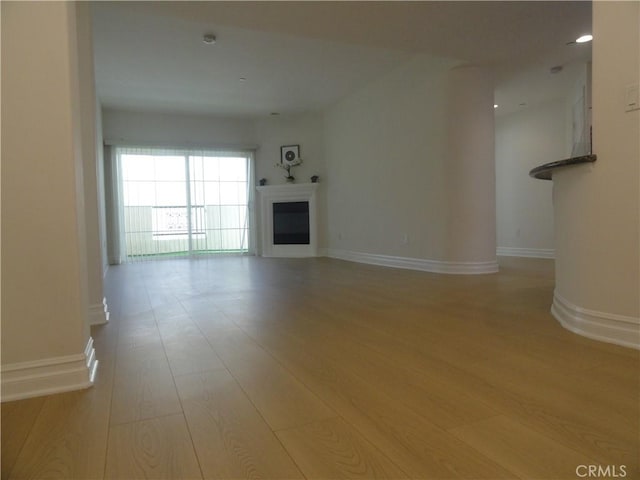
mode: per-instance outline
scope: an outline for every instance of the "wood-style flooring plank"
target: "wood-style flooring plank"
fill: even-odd
[[[160,333],[164,344],[173,343],[178,343],[183,344],[189,342],[199,342],[205,339],[204,338],[200,329],[189,317],[185,316],[186,317],[175,317],[165,320],[161,320],[157,322]]]
[[[250,367],[261,363],[273,361],[271,356],[257,343],[237,327],[231,329],[217,330],[213,333],[205,336],[227,368],[233,368]]]
[[[342,366],[290,346],[286,350],[273,348],[274,355],[319,397],[359,431],[378,448],[384,452],[398,467],[411,476],[419,478],[429,477],[440,478],[512,478],[513,474],[478,453],[435,425],[430,423],[395,399],[379,392],[354,375],[350,375]]]
[[[142,368],[133,368],[129,371],[123,373],[122,370],[117,373],[114,382],[112,397],[111,420],[112,425],[152,418],[182,412],[182,408],[176,390],[173,377],[165,358],[158,359],[154,358],[139,361]],[[144,361],[148,361],[147,365],[143,367]]]
[[[174,376],[180,375],[213,369],[221,369],[226,367],[204,336],[198,331],[197,335],[190,334],[183,336],[172,336],[164,341],[164,349],[172,372]]]
[[[271,430],[230,374],[224,370],[215,370],[177,377],[176,381],[193,441],[200,463],[205,478],[248,478],[252,479],[303,478],[300,472]]]
[[[130,327],[125,325],[120,327],[119,332],[118,345],[117,350],[118,354],[126,354],[130,352],[134,352],[141,348],[149,348],[155,346],[161,346],[162,342],[160,334],[154,320],[153,325],[136,325]]]
[[[552,479],[577,479],[576,468],[581,465],[590,465],[594,463],[591,457],[581,454],[547,437],[524,425],[505,416],[500,416],[450,430],[457,437],[490,458],[514,472],[521,478]]]
[[[228,368],[231,373],[273,430],[277,430],[289,428],[325,418],[335,417],[336,413],[328,407],[315,395],[276,362],[272,360],[270,361],[248,366]]]
[[[158,323],[172,319],[177,318],[183,318],[188,316],[186,311],[183,306],[179,301],[172,303],[168,303],[153,309],[153,314],[155,319]]]
[[[201,473],[183,414],[179,414],[150,419],[122,425],[114,425],[110,429],[105,475],[105,479],[120,479],[124,480],[139,479],[202,479]]]
[[[236,328],[235,324],[230,318],[217,308],[205,311],[197,311],[190,314],[192,320],[200,329],[205,334],[214,334],[218,331],[230,328]]]
[[[54,395],[46,397],[40,413],[16,461],[10,479],[34,478],[42,478],[68,480],[102,479],[103,475],[109,419],[109,396],[98,387],[84,390]],[[6,434],[3,430],[3,441]]]
[[[360,434],[343,420],[339,418],[333,418],[316,422],[297,428],[276,432],[279,438],[295,460],[307,478],[348,479],[391,479],[410,478]]]
[[[597,389],[587,372],[557,372],[539,359],[508,349],[509,354],[494,346],[483,351],[480,342],[463,342],[463,350],[450,343],[430,342],[408,332],[399,334],[395,324],[367,318],[365,323],[361,315],[348,316],[343,313],[339,317],[343,331],[351,338],[355,338],[409,369],[419,369],[421,374],[450,384],[453,392],[456,386],[450,381],[456,378],[455,384],[464,385],[467,394],[507,414],[529,419],[541,431],[591,455],[599,461],[627,462],[632,465],[637,464],[637,447],[639,442],[635,427],[639,409],[629,404],[622,416],[618,415],[614,406],[605,397],[611,394],[617,399],[621,396],[615,388],[592,395],[578,393],[588,385]],[[627,356],[605,359],[599,355],[601,361],[627,362]],[[628,378],[621,386],[628,392],[627,386],[631,383]],[[634,371],[629,363],[622,371]],[[530,381],[531,376],[540,377],[540,382]],[[600,410],[605,403],[609,405],[606,410]],[[333,321],[325,313],[325,321]],[[490,346],[494,339],[490,337],[487,342]],[[579,404],[588,408],[576,408]],[[555,384],[547,389],[550,382]]]
[[[22,447],[34,424],[38,415],[40,412],[45,401],[45,397],[38,397],[19,401],[5,402],[0,405],[1,415],[1,424],[4,432],[11,432],[11,435],[2,435],[1,448],[1,478],[4,479],[8,478]]]
[[[444,384],[421,374],[420,369],[408,369],[397,365],[392,357],[386,357],[358,342],[346,337],[329,325],[318,322],[314,324],[304,324],[305,333],[276,327],[254,333],[256,340],[270,335],[272,343],[279,342],[284,346],[293,342],[301,347],[317,353],[337,363],[342,363],[349,372],[356,375],[371,386],[388,395],[395,397],[429,421],[444,428],[471,422],[496,415],[498,411],[466,393],[464,389],[450,384]],[[425,368],[430,368],[425,361]],[[249,333],[256,330],[248,329]]]
[[[225,369],[224,365],[213,349],[209,345],[194,347],[189,345],[185,345],[173,343],[165,345],[165,348],[171,370],[174,376],[215,369]]]

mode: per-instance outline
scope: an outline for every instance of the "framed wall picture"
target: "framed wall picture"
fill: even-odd
[[[285,146],[281,146],[281,163],[284,165],[298,165],[300,162],[300,145],[287,145]]]

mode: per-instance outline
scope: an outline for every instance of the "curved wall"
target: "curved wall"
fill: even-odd
[[[586,336],[623,345],[640,348],[640,238],[639,233],[640,207],[640,110],[625,112],[625,88],[639,81],[640,63],[640,4],[636,2],[594,2],[593,7],[593,151],[598,156],[596,163],[559,170],[553,174],[556,242],[556,289],[552,312],[566,328]]]
[[[493,90],[486,72],[473,68],[451,69],[457,65],[455,61],[418,55],[405,64],[334,105],[325,115],[325,151],[327,174],[328,255],[353,261],[444,273],[486,273],[496,271],[495,218],[495,179],[493,167]],[[451,106],[457,108],[452,118],[448,112]]]

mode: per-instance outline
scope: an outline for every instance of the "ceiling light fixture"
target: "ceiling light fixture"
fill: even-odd
[[[593,37],[593,36],[589,34],[586,34],[581,36],[574,41],[577,43],[584,43],[592,41]]]
[[[210,45],[215,44],[216,42],[216,36],[213,34],[204,34],[203,37],[203,43]]]
[[[559,65],[558,66],[554,66],[550,68],[550,73],[555,74],[556,74],[562,71],[563,70],[563,66]]]
[[[497,109],[499,105],[498,104],[494,104],[493,107],[495,109]]]

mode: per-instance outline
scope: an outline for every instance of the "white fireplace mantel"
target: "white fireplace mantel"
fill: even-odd
[[[303,184],[291,184],[260,186],[256,187],[259,193],[261,208],[261,222],[262,256],[267,257],[313,257],[318,255],[317,238],[317,208],[316,195],[318,183],[305,183]],[[274,245],[273,218],[273,204],[285,202],[305,202],[309,203],[309,245]]]

